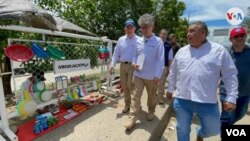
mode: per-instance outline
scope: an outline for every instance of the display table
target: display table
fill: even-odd
[[[55,115],[57,117],[58,121],[56,125],[52,126],[38,134],[35,134],[34,132],[34,128],[33,128],[35,124],[36,120],[36,118],[33,119],[19,126],[18,129],[17,133],[18,139],[20,141],[29,141],[33,140],[38,137],[43,135],[60,126],[64,124],[78,116],[85,111],[90,108],[91,108],[91,106],[87,106],[85,110],[81,112],[82,113],[77,112],[71,116],[69,116],[70,113],[65,109],[60,108],[60,112]],[[66,117],[68,118],[65,118]]]

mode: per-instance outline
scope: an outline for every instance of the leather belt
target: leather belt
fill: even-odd
[[[131,62],[124,61],[126,62],[122,62],[120,63],[127,64],[131,64]]]

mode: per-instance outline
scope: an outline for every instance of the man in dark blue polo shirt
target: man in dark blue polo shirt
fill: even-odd
[[[166,80],[168,73],[170,65],[173,59],[173,52],[172,48],[170,44],[167,40],[168,35],[168,31],[166,29],[162,29],[159,34],[159,36],[162,40],[164,44],[164,58],[165,66],[161,77],[160,82],[158,86],[158,100],[159,104],[164,104],[165,85]]]
[[[250,47],[245,44],[247,36],[246,31],[243,27],[237,27],[233,29],[232,29],[230,33],[230,38],[228,39],[232,42],[232,46],[229,50],[229,52],[231,56],[232,57],[238,71],[238,75],[237,76],[239,85],[238,86],[238,98],[236,102],[236,109],[232,111],[226,111],[228,110],[224,108],[222,109],[221,118],[221,125],[232,125],[243,117],[244,117],[247,112],[250,99],[250,51]],[[220,98],[223,106],[225,104],[227,99],[226,94],[226,90],[223,82],[221,82],[220,87]]]

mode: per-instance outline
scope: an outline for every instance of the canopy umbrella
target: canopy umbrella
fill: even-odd
[[[62,32],[69,32],[73,33],[82,34],[94,36],[96,36],[95,34],[90,32],[91,31],[86,30],[81,27],[78,27],[80,26],[74,24],[59,17],[54,17],[54,18],[56,22],[57,29]]]
[[[56,22],[51,14],[50,14],[46,11],[32,3],[27,0],[0,0],[0,19],[14,19],[22,21],[27,24],[32,26],[32,27],[45,29],[56,30],[57,30],[56,26]]]

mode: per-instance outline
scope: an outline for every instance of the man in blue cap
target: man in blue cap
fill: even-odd
[[[110,73],[113,73],[114,71],[115,66],[118,61],[121,63],[120,68],[120,78],[121,84],[124,94],[125,106],[123,110],[122,111],[123,113],[127,113],[130,109],[131,99],[131,94],[132,78],[133,74],[132,61],[133,56],[132,55],[134,51],[135,53],[137,43],[137,39],[140,38],[135,34],[136,26],[134,20],[130,19],[129,19],[125,21],[124,26],[124,30],[126,34],[118,39],[118,41],[114,50],[114,55],[113,53],[111,64]]]

